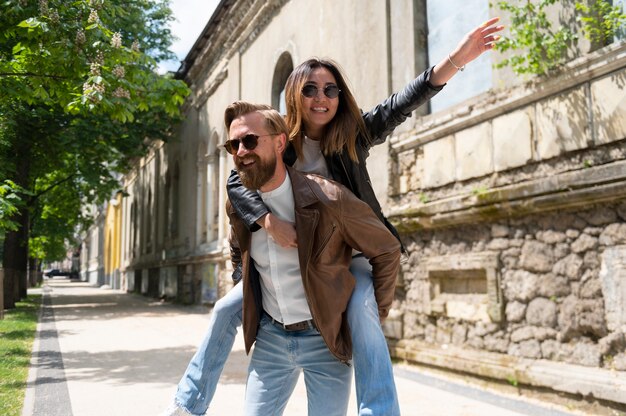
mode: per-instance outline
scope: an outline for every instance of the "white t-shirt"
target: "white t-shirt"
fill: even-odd
[[[329,172],[327,164],[320,147],[320,142],[309,138],[305,136],[303,143],[303,149],[304,157],[296,160],[293,167],[302,172],[317,174],[329,179]]]
[[[297,248],[283,248],[272,239],[264,228],[252,233],[251,248],[251,256],[256,268],[260,274],[263,306],[264,310],[275,319],[285,324],[290,324],[311,319],[312,317],[307,301],[302,280]],[[294,200],[291,182],[288,173],[284,182],[275,190],[268,192],[258,192],[266,206],[280,219],[295,224]]]
[[[311,139],[306,136],[304,136],[303,147],[304,158],[296,160],[293,167],[302,172],[318,174],[326,178],[331,179],[326,161],[321,150],[319,141]],[[352,256],[359,254],[361,253],[353,248]]]

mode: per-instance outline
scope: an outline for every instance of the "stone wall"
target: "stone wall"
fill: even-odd
[[[446,229],[413,233],[404,239],[411,257],[403,266],[395,310],[402,311],[402,338],[421,340],[431,344],[459,346],[529,358],[546,359],[626,371],[626,360],[624,330],[626,279],[626,200],[613,204],[590,207],[584,210],[552,213]],[[481,268],[487,271],[491,269],[498,275],[495,293],[490,294],[488,288],[467,293],[462,288],[463,274],[476,275]],[[467,305],[487,304],[501,309],[502,313],[488,316],[462,308],[464,295]],[[433,288],[438,277],[446,273],[459,282],[448,284],[449,297]],[[443,302],[437,301],[443,295]]]
[[[552,376],[544,377],[549,366],[557,364],[572,378],[583,366],[594,372],[595,388],[580,378],[571,386],[560,386],[559,390],[615,400],[626,384],[626,154],[626,45],[623,41],[570,62],[560,72],[525,84],[492,91],[448,110],[415,119],[413,129],[400,132],[391,139],[389,217],[401,233],[410,257],[403,265],[396,300],[385,328],[395,357],[506,380],[509,376],[532,385],[554,388]],[[473,368],[464,368],[463,357],[471,357]],[[540,366],[536,372],[529,370],[536,364]]]

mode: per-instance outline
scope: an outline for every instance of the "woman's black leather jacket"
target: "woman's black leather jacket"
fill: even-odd
[[[398,92],[393,94],[388,98],[368,112],[362,114],[365,125],[371,137],[366,138],[359,135],[356,141],[357,163],[351,159],[347,151],[325,156],[331,179],[341,183],[372,208],[374,212],[393,234],[400,240],[398,232],[383,214],[379,203],[374,192],[366,166],[366,160],[369,155],[369,150],[372,146],[383,143],[396,127],[406,120],[415,109],[426,102],[441,90],[444,86],[436,87],[432,86],[429,81],[432,68],[429,68]],[[255,222],[269,212],[258,194],[249,190],[242,185],[236,170],[233,170],[227,182],[227,192],[233,207],[252,232],[261,227]],[[290,166],[295,163],[296,155],[293,146],[288,146],[282,159]]]

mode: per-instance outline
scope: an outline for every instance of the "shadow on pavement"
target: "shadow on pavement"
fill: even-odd
[[[87,380],[91,382],[104,381],[130,385],[138,383],[170,383],[174,380],[178,380],[183,374],[187,363],[195,352],[197,348],[189,346],[181,348],[167,348],[133,351],[116,351],[96,353],[88,352],[71,352],[63,354],[63,362],[66,368],[71,368],[72,372],[66,375],[68,381]],[[220,382],[226,384],[245,384],[247,373],[247,365],[239,366],[233,363],[246,362],[246,357],[244,351],[234,351],[229,355],[231,364],[227,364]],[[184,363],[183,368],[180,363]]]

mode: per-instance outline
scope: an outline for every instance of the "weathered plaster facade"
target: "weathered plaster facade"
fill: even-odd
[[[105,283],[104,274],[104,242],[105,214],[104,207],[93,207],[94,211],[94,224],[86,233],[81,244],[80,255],[80,279],[95,285],[102,285]]]
[[[560,72],[526,82],[514,77],[510,70],[493,70],[498,54],[489,52],[448,83],[433,112],[426,105],[395,131],[387,143],[374,148],[368,161],[375,189],[385,212],[399,228],[409,253],[399,277],[396,301],[385,327],[393,356],[415,362],[574,393],[625,403],[626,382],[626,43],[619,41],[591,53],[585,42]],[[124,180],[121,272],[129,290],[191,302],[212,302],[231,287],[225,211],[225,181],[233,165],[229,156],[217,146],[226,140],[222,117],[225,106],[237,99],[281,105],[280,93],[290,69],[310,56],[332,57],[342,65],[361,108],[368,109],[443,57],[452,48],[433,34],[437,29],[456,42],[469,29],[495,12],[482,0],[448,2],[359,0],[309,2],[302,0],[223,0],[177,73],[193,90],[184,108],[185,119],[176,138],[153,149]],[[441,8],[456,11],[449,17]]]
[[[490,91],[448,110],[422,117],[419,125],[391,138],[392,172],[390,217],[402,231],[410,256],[401,275],[394,318],[387,323],[387,335],[397,340],[392,348],[396,354],[428,364],[442,365],[429,355],[444,346],[447,354],[462,356],[468,347],[483,354],[471,361],[479,374],[493,376],[499,366],[488,364],[502,354],[510,369],[501,373],[534,385],[550,385],[552,379],[539,371],[533,376],[519,376],[519,369],[545,360],[619,372],[613,373],[598,371],[595,376],[621,374],[622,378],[608,383],[610,387],[600,391],[578,374],[578,368],[560,367],[571,383],[560,389],[622,402],[626,366],[625,309],[626,203],[626,44],[618,43],[572,60],[560,73],[506,89]],[[470,370],[451,358],[446,367]]]

